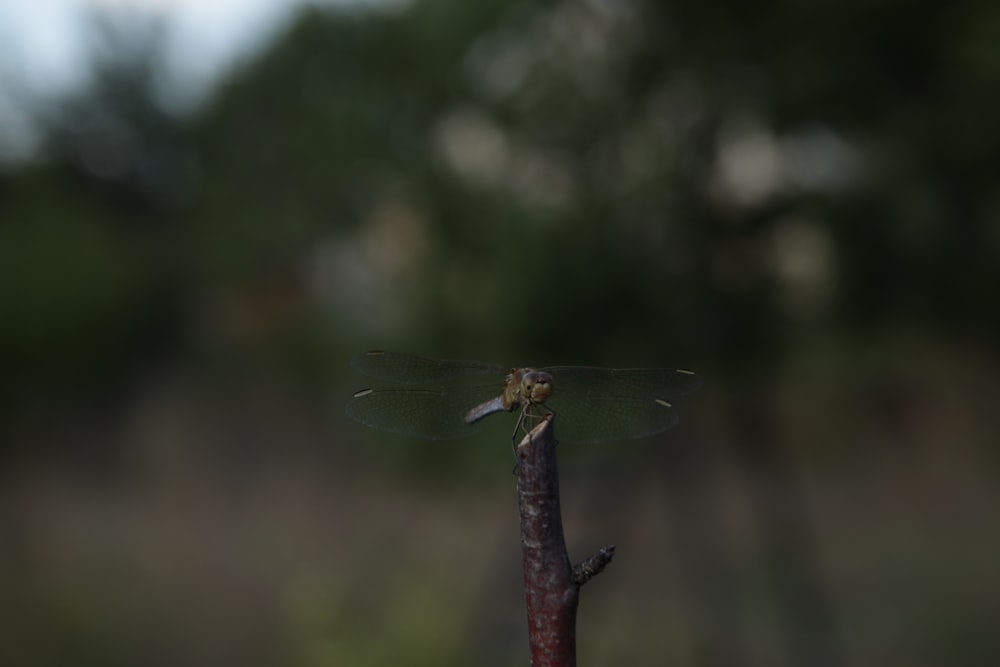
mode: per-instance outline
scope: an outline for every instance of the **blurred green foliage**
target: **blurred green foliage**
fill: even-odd
[[[156,24],[111,28],[91,87],[38,114],[47,132],[46,162],[4,175],[2,207],[4,244],[4,355],[72,371],[97,343],[114,374],[130,369],[137,348],[153,356],[239,348],[240,339],[286,343],[314,340],[310,354],[340,359],[346,349],[384,344],[443,354],[598,363],[709,363],[733,368],[767,361],[810,331],[904,326],[957,332],[989,342],[998,332],[997,310],[987,306],[997,279],[998,230],[996,96],[984,27],[996,23],[993,9],[971,1],[943,8],[897,3],[830,4],[810,7],[674,4],[458,3],[425,1],[392,11],[305,11],[270,50],[238,70],[193,117],[174,117],[159,109]]]

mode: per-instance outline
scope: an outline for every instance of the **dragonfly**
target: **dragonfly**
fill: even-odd
[[[346,414],[358,422],[377,429],[427,439],[445,439],[469,436],[486,417],[501,412],[518,413],[513,439],[549,413],[559,416],[559,439],[572,443],[596,443],[654,435],[673,427],[678,421],[677,411],[667,399],[691,393],[701,387],[701,377],[688,370],[656,368],[619,369],[583,366],[511,367],[485,362],[440,359],[385,351],[369,351],[352,360],[353,369],[369,377],[395,386],[360,390],[346,403]]]

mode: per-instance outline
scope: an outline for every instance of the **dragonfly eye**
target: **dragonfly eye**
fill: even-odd
[[[551,396],[554,390],[553,379],[551,375],[547,373],[538,371],[528,371],[522,378],[521,383],[522,395],[529,403],[536,404],[542,404]]]

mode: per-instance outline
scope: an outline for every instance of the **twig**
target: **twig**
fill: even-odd
[[[561,520],[553,415],[550,414],[523,439],[516,449],[518,498],[521,522],[521,543],[532,667],[571,667],[576,664],[575,625],[580,586],[604,569],[614,555],[614,545],[604,547],[575,568],[570,565]]]
[[[615,545],[607,545],[602,547],[594,554],[581,563],[574,567],[572,573],[572,579],[577,585],[582,585],[601,572],[612,561],[615,551]]]

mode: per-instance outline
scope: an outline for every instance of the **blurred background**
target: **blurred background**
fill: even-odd
[[[344,400],[372,382],[351,372],[349,358],[370,348],[515,364],[691,367],[706,379],[703,390],[678,402],[681,426],[646,440],[561,448],[563,511],[570,553],[578,562],[606,542],[619,546],[614,564],[583,589],[577,634],[584,665],[998,665],[1000,463],[994,401],[1000,393],[1000,4],[975,0],[942,3],[857,0],[819,3],[565,0],[554,2],[403,0],[336,2],[112,0],[10,0],[0,10],[0,663],[7,665],[285,665],[525,665],[528,657],[508,419],[465,441],[427,442],[368,430],[343,417]]]

